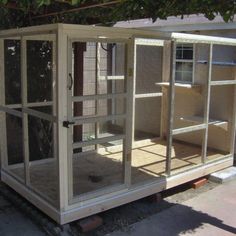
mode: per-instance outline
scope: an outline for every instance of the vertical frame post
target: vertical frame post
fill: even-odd
[[[231,134],[230,132],[230,153],[233,157],[234,156],[235,148],[235,137],[236,121],[236,85],[232,85],[233,87],[233,100],[232,107],[233,105],[232,112],[230,126],[229,126]],[[234,69],[234,73],[235,75],[234,79],[236,79],[236,69]]]
[[[21,37],[21,90],[22,108],[28,107],[27,106],[27,50],[26,39],[23,37]],[[25,183],[28,187],[30,184],[30,178],[29,153],[29,149],[28,130],[28,114],[26,113],[22,113],[23,117],[22,119],[23,135],[23,143],[24,163],[24,169],[25,179]]]
[[[172,54],[171,47],[171,42],[170,40],[166,40],[164,41],[163,54],[163,58],[162,75],[162,82],[169,82],[171,70],[171,52]],[[167,108],[166,103],[167,93],[166,88],[163,88],[162,86],[162,92],[163,94],[161,102],[161,123],[160,136],[163,140],[166,135],[166,116],[165,118]]]
[[[69,127],[67,130],[67,141],[68,149],[67,153],[68,157],[68,198],[69,203],[72,200],[73,196],[73,151],[72,147],[73,139],[73,127],[75,126],[69,126]],[[69,90],[68,87],[71,82],[71,81],[65,80],[68,81],[67,84],[66,90],[67,92],[67,120],[71,120],[72,118],[72,98],[71,100],[73,93],[73,85]],[[70,40],[68,40],[67,55],[67,61],[68,69],[67,67],[68,74],[66,78],[71,79],[67,77],[70,73],[73,78],[73,71],[72,66],[73,68],[72,58],[73,50],[72,45],[72,41]]]
[[[192,76],[192,84],[196,83],[195,82],[195,78],[196,66],[196,60],[197,62],[196,57],[196,43],[193,43],[193,60],[192,65],[193,63]]]
[[[62,211],[67,208],[68,204],[68,192],[69,194],[68,187],[68,165],[69,159],[72,159],[72,156],[68,156],[68,140],[67,136],[69,131],[63,125],[63,121],[67,119],[67,84],[68,80],[67,55],[68,51],[67,46],[67,36],[63,30],[63,25],[58,24],[57,41],[57,82],[58,80],[57,87],[57,100],[56,98],[57,106],[57,127],[58,131],[57,136],[58,145],[57,149],[58,157],[58,173],[59,179],[58,177],[59,185],[59,202],[60,210]]]
[[[52,42],[53,44],[53,50],[52,61],[53,65],[52,74],[52,80],[53,80],[52,84],[52,88],[53,98],[52,96],[53,102],[53,116],[57,117],[57,90],[58,86],[57,75],[57,42],[55,37]],[[58,155],[58,141],[57,137],[58,127],[57,122],[53,122],[53,157],[55,160],[57,164],[55,165],[58,167],[59,158]],[[57,188],[57,193],[58,197],[57,205],[59,208],[59,188]],[[59,175],[58,168],[56,168],[56,178],[59,179]],[[59,187],[59,182],[58,185]]]
[[[202,155],[201,159],[202,163],[204,163],[206,162],[207,154],[208,133],[209,119],[210,99],[211,87],[212,67],[212,63],[213,49],[213,45],[212,43],[208,46],[210,46],[209,53],[208,73],[208,77],[206,82],[204,94],[204,114],[203,121],[205,125],[206,123],[206,128],[205,128],[203,137],[202,146]]]
[[[136,48],[134,44],[134,39],[129,39],[126,48],[126,61],[125,65],[126,69],[126,85],[127,83],[126,90],[127,95],[126,102],[126,117],[125,134],[124,157],[123,155],[125,184],[126,187],[130,187],[131,183],[131,169],[132,153],[132,149],[134,137],[134,123],[135,101],[135,77],[136,71],[135,73],[136,59]]]
[[[0,112],[0,136],[1,134],[0,142],[1,160],[1,168],[7,168],[8,164],[7,155],[7,143],[6,124],[6,113],[4,112]],[[0,105],[4,106],[5,104],[5,71],[4,64],[5,66],[4,47],[4,39],[0,39],[0,82]]]
[[[172,53],[172,69],[170,73],[170,83],[168,97],[169,101],[168,102],[168,118],[167,137],[167,143],[166,158],[167,156],[166,163],[166,175],[170,176],[171,174],[171,162],[172,150],[173,134],[172,130],[173,130],[174,114],[174,110],[175,90],[175,80],[176,60],[176,42],[174,41],[171,46],[173,47],[171,49]]]
[[[99,78],[100,74],[101,54],[100,56],[101,48],[101,44],[102,43],[98,42],[96,44],[96,68],[95,85],[95,95],[98,95]],[[95,125],[95,137],[97,140],[100,131],[99,122],[96,122]],[[98,105],[99,107],[99,102],[96,98],[95,103],[95,114],[98,115],[99,110]],[[99,147],[99,145],[98,144],[95,145],[96,149],[97,151]]]

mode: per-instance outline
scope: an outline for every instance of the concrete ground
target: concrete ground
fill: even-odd
[[[186,192],[181,193],[182,197],[176,194],[166,198],[160,203],[156,203],[156,205],[166,205],[169,207],[149,216],[142,217],[145,219],[136,223],[127,225],[127,227],[121,227],[123,231],[118,231],[108,234],[101,230],[100,235],[93,231],[88,234],[93,236],[97,235],[124,236],[140,236],[145,235],[154,236],[159,235],[164,236],[187,235],[207,235],[213,236],[236,235],[236,180],[220,185],[213,185],[208,183],[208,186],[204,192],[204,186],[197,190],[189,190]],[[0,236],[46,236],[46,234],[28,217],[6,200],[0,195]],[[135,205],[141,207],[143,210],[143,205],[148,204],[141,201],[140,203]],[[111,218],[112,216],[111,212],[105,212],[106,217]],[[132,204],[127,204],[125,212],[129,211]],[[121,208],[117,208],[112,210],[118,213]],[[136,212],[131,211],[128,218]],[[191,192],[195,192],[198,193],[192,196]],[[111,222],[109,224],[107,227],[110,229]],[[189,195],[192,198],[184,198]],[[79,232],[73,235],[81,235]]]
[[[13,206],[1,196],[0,197],[0,236],[43,236],[47,235],[33,223],[28,217],[23,214]]]
[[[218,236],[218,235],[223,236],[236,235],[236,180],[232,181],[219,186],[192,199],[186,201],[180,204],[175,204],[170,208],[159,213],[151,216],[146,219],[134,224],[125,231],[119,231],[107,235],[114,236],[141,236],[146,235],[151,236],[155,236],[159,235],[164,236],[187,235]]]

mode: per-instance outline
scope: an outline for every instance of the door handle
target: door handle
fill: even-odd
[[[69,73],[70,83],[68,86],[68,89],[71,90],[73,85],[73,78],[71,73]]]
[[[72,121],[63,121],[63,127],[68,128],[69,128],[70,125],[74,125],[76,123]]]

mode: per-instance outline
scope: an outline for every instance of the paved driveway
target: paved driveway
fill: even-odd
[[[145,235],[152,236],[165,236],[186,235],[207,236],[225,236],[236,235],[236,180],[232,181],[219,186],[192,199],[180,204],[176,204],[170,208],[148,218],[131,226],[130,230],[127,232],[113,232],[110,236],[141,236]]]

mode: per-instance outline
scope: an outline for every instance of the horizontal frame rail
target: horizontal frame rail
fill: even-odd
[[[31,109],[27,108],[22,108],[23,112],[29,115],[42,119],[52,122],[55,122],[56,121],[56,117],[52,115],[51,115],[41,112]]]
[[[162,97],[163,95],[163,93],[149,93],[145,94],[135,94],[135,98],[142,98],[157,97]]]
[[[102,116],[96,116],[88,117],[74,118],[73,117],[72,122],[74,122],[76,126],[77,125],[87,123],[92,123],[96,122],[107,121],[114,120],[122,118],[126,118],[126,114],[120,114],[118,115]]]
[[[227,85],[236,85],[236,80],[225,80],[223,81],[211,81],[210,84],[212,86]]]
[[[43,102],[27,103],[25,106],[26,107],[42,107],[49,106],[53,106],[53,102],[51,101],[47,101],[49,102]],[[5,104],[4,106],[9,108],[14,109],[22,108],[23,106],[22,104]]]
[[[141,38],[135,38],[135,45],[148,46],[162,46],[160,47],[164,46],[164,40],[153,39]]]
[[[52,101],[49,101],[45,102],[37,102],[27,103],[26,106],[29,107],[40,107],[49,106],[53,106],[53,102]]]
[[[116,75],[118,76],[98,76],[98,81],[100,81],[103,80],[101,81],[106,80],[125,80],[125,76],[121,75],[120,76]]]
[[[11,109],[21,109],[22,108],[22,104],[12,104],[6,105],[6,104],[3,106]]]
[[[73,149],[84,147],[86,146],[100,144],[105,143],[113,141],[121,140],[125,138],[125,135],[114,135],[116,136],[112,136],[101,138],[95,139],[87,141],[73,143]]]
[[[125,93],[118,93],[116,94],[108,94],[92,95],[77,96],[73,96],[72,98],[72,102],[78,102],[92,100],[107,99],[124,98],[128,95]]]
[[[206,129],[207,125],[208,124],[198,124],[200,125],[196,125],[182,128],[174,129],[172,131],[172,135],[176,135],[190,132],[195,131]]]
[[[22,112],[20,111],[15,110],[4,106],[0,106],[0,111],[2,111],[15,116],[22,118],[23,116]]]

